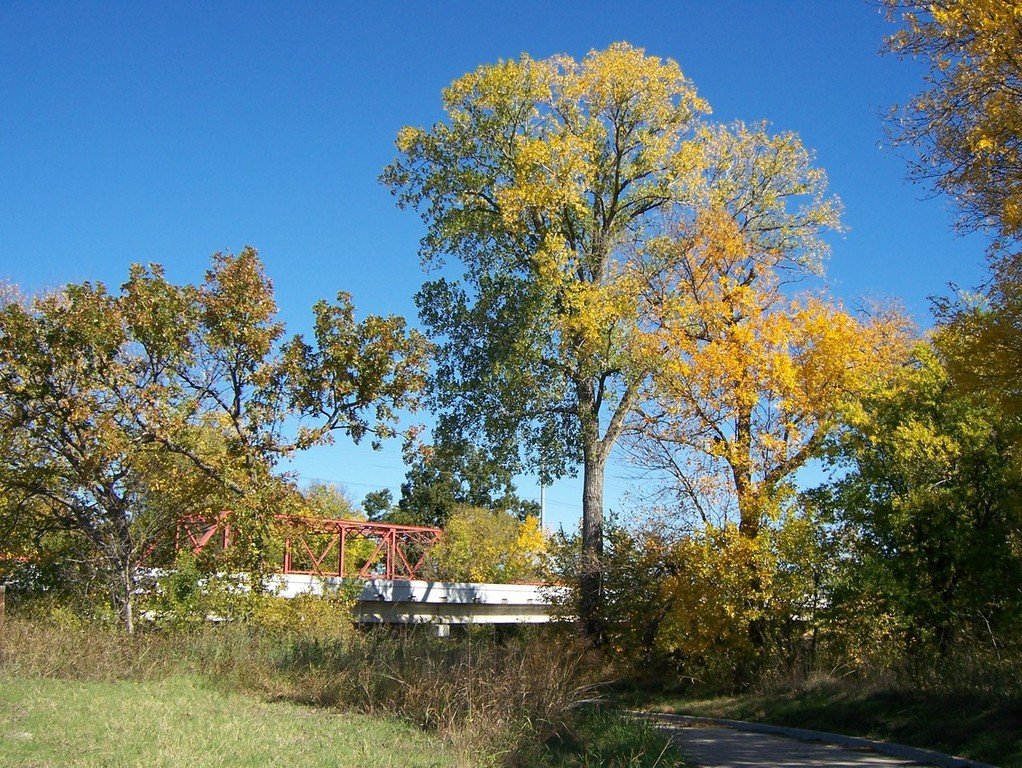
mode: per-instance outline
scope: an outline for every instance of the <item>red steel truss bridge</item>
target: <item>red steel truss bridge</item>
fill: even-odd
[[[344,578],[414,580],[430,550],[442,537],[442,530],[434,528],[342,519],[328,519],[279,515],[276,520],[283,537],[282,573]],[[174,544],[177,550],[188,549],[196,555],[208,548],[229,549],[235,540],[227,513],[215,517],[191,516],[179,519]]]

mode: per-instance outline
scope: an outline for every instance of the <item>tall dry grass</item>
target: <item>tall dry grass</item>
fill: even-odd
[[[0,631],[0,673],[10,675],[94,681],[132,680],[158,680],[177,675],[203,675],[222,682],[235,684],[261,677],[271,644],[258,635],[240,631],[226,631],[214,627],[187,633],[141,632],[131,635],[106,627],[8,618]]]
[[[581,703],[593,697],[594,685],[585,654],[569,637],[532,632],[510,639],[474,632],[456,640],[435,638],[426,631],[393,631],[382,629],[339,637],[268,633],[243,624],[199,627],[188,631],[149,631],[132,635],[79,622],[8,619],[0,631],[0,675],[86,680],[158,680],[183,674],[200,675],[225,688],[259,694],[262,698],[398,717],[444,737],[458,752],[495,764],[510,766],[539,765],[549,741],[571,737]]]
[[[287,673],[274,679],[274,684],[286,680],[287,688],[279,693],[285,697],[330,706],[396,714],[428,730],[435,731],[468,749],[483,749],[513,764],[522,764],[549,740],[569,730],[579,704],[593,696],[594,688],[583,651],[572,642],[548,635],[534,635],[501,643],[485,636],[440,641],[423,633],[399,633],[376,632],[360,638],[340,653],[317,643],[309,647],[295,646],[295,654],[278,667]]]

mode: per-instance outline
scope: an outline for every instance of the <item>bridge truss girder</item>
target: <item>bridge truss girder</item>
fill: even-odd
[[[341,519],[326,519],[279,515],[276,519],[284,532],[284,552],[281,572],[285,574],[309,574],[319,576],[416,580],[430,550],[442,538],[442,530],[435,528]],[[197,555],[210,545],[227,549],[235,544],[228,515],[223,513],[215,518],[192,516],[179,519],[175,539],[176,550],[189,549]],[[351,557],[351,545],[366,541],[366,557]]]

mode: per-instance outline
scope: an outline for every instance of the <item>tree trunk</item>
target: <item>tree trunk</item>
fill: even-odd
[[[135,592],[136,582],[130,558],[123,558],[119,552],[108,552],[106,559],[109,565],[106,575],[107,590],[110,603],[120,619],[122,627],[129,635],[134,633],[136,622],[136,605]]]
[[[131,567],[129,563],[124,563],[122,572],[123,588],[124,589],[122,615],[126,631],[129,635],[134,633],[135,626],[134,595],[134,588],[135,586]]]
[[[754,542],[760,534],[762,514],[760,489],[756,485],[752,472],[752,412],[743,408],[736,417],[733,453],[730,461],[739,511],[739,535]],[[735,672],[734,684],[743,691],[755,683],[760,673],[763,651],[767,641],[764,606],[762,596],[762,577],[754,560],[748,567],[746,576],[747,592],[745,598],[746,608],[756,617],[749,622],[747,633],[753,653],[747,658],[740,660]]]
[[[105,562],[104,574],[110,600],[118,614],[127,633],[134,634],[136,619],[135,612],[136,564],[134,540],[125,506],[122,502],[108,506],[108,522],[103,526],[91,525],[87,528],[87,535],[102,555]]]
[[[755,539],[759,532],[761,513],[758,495],[752,475],[751,438],[752,416],[750,411],[742,410],[736,419],[733,454],[730,462],[739,510],[739,533],[749,539]]]
[[[604,481],[606,457],[598,442],[587,441],[583,449],[584,462],[583,467],[582,552],[580,580],[580,616],[583,632],[591,641],[599,643],[602,636],[602,624],[601,609],[603,602],[603,554],[604,548],[603,519]]]
[[[739,513],[739,533],[747,539],[753,540],[757,538],[760,526],[761,511],[758,497],[749,489],[738,497]]]

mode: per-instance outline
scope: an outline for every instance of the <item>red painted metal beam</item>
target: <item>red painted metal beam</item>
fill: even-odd
[[[442,538],[442,530],[435,528],[354,520],[313,518],[280,515],[276,518],[286,529],[282,569],[285,574],[311,574],[323,576],[356,577],[366,579],[380,576],[390,579],[415,579],[429,551]],[[180,519],[174,541],[177,549],[188,547],[196,555],[214,540],[225,549],[231,545],[230,527],[226,512],[214,518],[192,516]],[[357,569],[348,562],[350,545],[363,540],[372,546],[372,551]]]
[[[216,534],[220,534],[217,540],[225,550],[230,544],[230,529],[226,513],[222,513],[213,519],[199,516],[187,516],[179,519],[175,534],[175,549],[180,550],[186,547],[190,548],[193,554],[197,554],[206,547]]]

